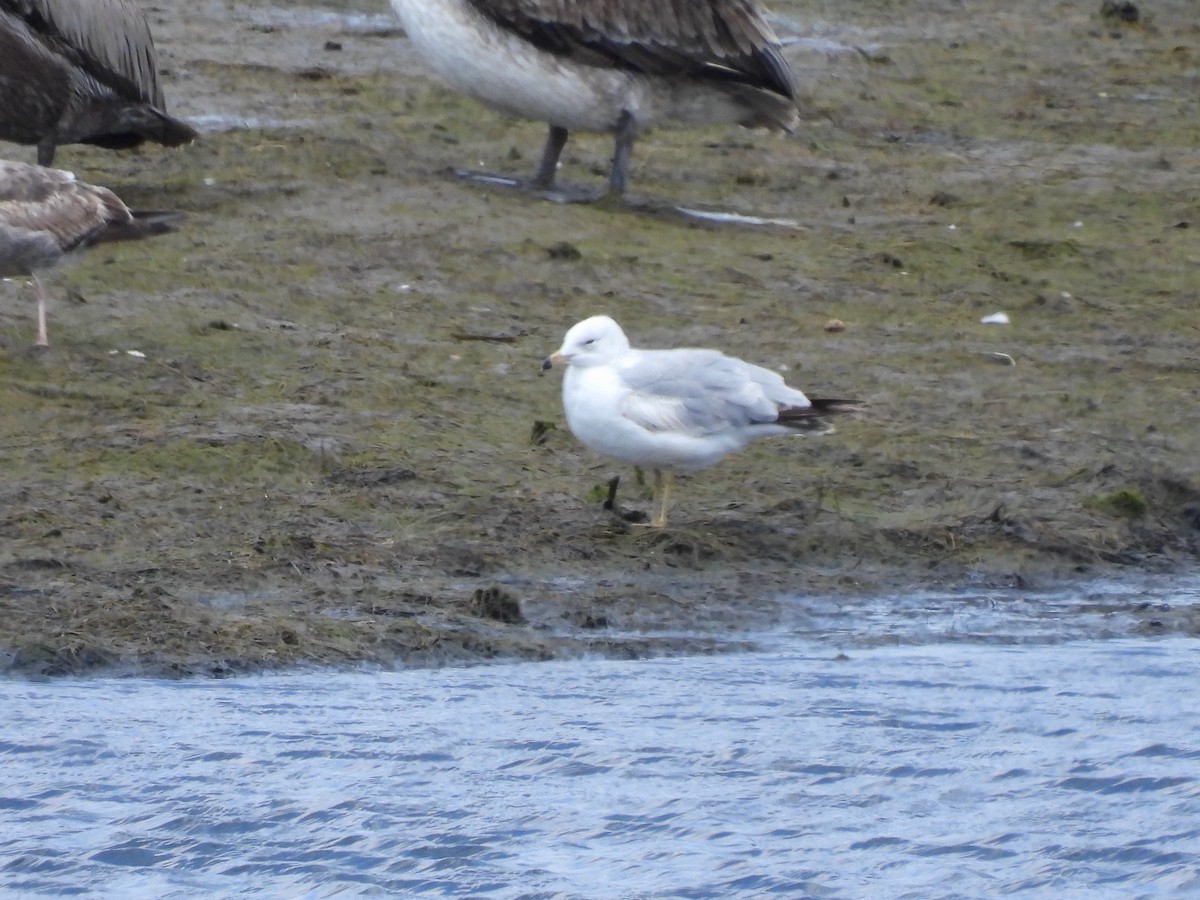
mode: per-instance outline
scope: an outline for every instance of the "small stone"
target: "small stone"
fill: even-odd
[[[573,261],[578,260],[582,258],[582,252],[573,244],[567,241],[560,241],[547,248],[548,255],[551,259]]]
[[[822,328],[828,333],[839,333],[845,331],[846,327],[845,323],[842,320],[834,318],[827,321]]]
[[[521,612],[518,600],[503,589],[494,586],[483,589],[476,589],[466,607],[469,613],[480,618],[488,619],[506,624],[524,624],[525,620]]]
[[[1116,21],[1133,24],[1140,22],[1140,11],[1136,4],[1127,0],[1105,0],[1101,5],[1100,13],[1101,17],[1107,20]]]

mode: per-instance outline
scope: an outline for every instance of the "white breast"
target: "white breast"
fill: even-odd
[[[542,121],[572,130],[613,131],[622,109],[629,108],[636,113],[642,88],[637,77],[616,70],[592,68],[563,62],[502,29],[460,0],[390,0],[413,45],[439,77],[459,91],[511,115]]]
[[[625,459],[620,451],[631,439],[631,434],[623,434],[619,405],[625,390],[613,370],[607,366],[588,367],[568,366],[563,378],[563,400],[564,412],[571,431],[584,444],[595,451]]]
[[[678,430],[647,430],[621,414],[621,405],[628,389],[612,366],[579,367],[569,366],[563,380],[563,403],[568,425],[578,440],[592,450],[619,460],[646,468],[658,468],[676,471],[690,471],[711,466],[727,454],[749,442],[750,436],[734,429],[725,434],[701,436]]]

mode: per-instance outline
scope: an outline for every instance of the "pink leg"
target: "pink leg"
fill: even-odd
[[[37,296],[37,311],[38,333],[35,346],[42,347],[48,347],[48,341],[45,306],[46,302],[46,297],[44,289],[40,280],[35,273],[32,277]]]

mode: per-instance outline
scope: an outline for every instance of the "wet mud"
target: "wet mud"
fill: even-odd
[[[779,619],[783,596],[860,597],[938,587],[1034,587],[1195,569],[1200,532],[1200,65],[1191,0],[1145,2],[1134,19],[1101,15],[1101,3],[774,2],[775,20],[805,93],[803,128],[790,138],[727,129],[657,130],[635,146],[629,207],[559,204],[454,177],[453,168],[526,176],[536,163],[544,126],[499,118],[429,78],[384,5],[197,2],[152,11],[170,106],[205,132],[190,148],[122,153],[63,147],[57,163],[143,207],[185,212],[179,232],[140,244],[105,246],[51,278],[50,349],[34,350],[33,291],[21,283],[0,284],[0,667],[32,676],[89,672],[216,675],[304,665],[426,665],[591,653],[629,656],[731,649]],[[542,377],[538,364],[573,322],[601,311],[617,317],[636,344],[712,346],[774,368],[811,394],[862,399],[867,411],[823,438],[767,441],[679,483],[669,528],[648,530],[649,479],[580,448],[562,422],[558,373]],[[601,187],[611,141],[582,134],[567,145],[562,181]],[[1165,611],[1136,599],[1129,620],[1148,633],[1198,630],[1195,609]],[[770,220],[762,225],[685,217],[676,206]],[[5,157],[31,160],[29,148],[3,146]]]

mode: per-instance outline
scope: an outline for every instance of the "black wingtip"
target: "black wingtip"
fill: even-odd
[[[181,212],[150,210],[136,210],[132,212],[133,221],[109,223],[93,234],[89,236],[87,243],[92,245],[96,244],[138,240],[176,231],[178,223],[185,217]]]
[[[790,407],[780,410],[776,423],[801,431],[815,433],[822,433],[832,430],[832,425],[825,420],[829,416],[852,413],[862,411],[863,405],[858,401],[842,399],[810,398],[810,406],[800,408]]]
[[[812,412],[819,415],[827,415],[844,414],[860,412],[864,411],[864,405],[861,401],[845,399],[815,398],[810,398]]]

